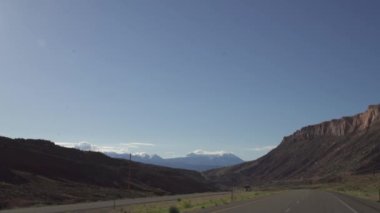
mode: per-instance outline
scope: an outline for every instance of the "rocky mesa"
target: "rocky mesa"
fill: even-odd
[[[267,154],[257,160],[230,167],[208,171],[205,173],[210,179],[215,181],[222,185],[256,184],[260,183],[310,181],[331,180],[345,176],[376,172],[380,170],[380,105],[371,105],[365,112],[349,117],[345,117],[302,128],[291,135],[284,138],[280,145]]]
[[[373,124],[380,120],[380,105],[370,105],[367,111],[364,112],[351,117],[344,117],[340,119],[336,119],[318,124],[305,127],[300,130],[296,131],[294,134],[289,137],[285,137],[284,141],[290,138],[296,137],[307,138],[311,138],[317,136],[342,136],[361,131],[369,129],[371,126]]]

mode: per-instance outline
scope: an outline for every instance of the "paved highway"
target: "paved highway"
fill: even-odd
[[[380,213],[380,203],[360,199],[349,196],[336,193],[313,190],[294,190],[275,194],[270,196],[248,201],[236,202],[228,205],[204,210],[200,212],[209,213],[209,212],[216,213]],[[99,202],[84,203],[65,205],[50,206],[34,208],[17,209],[11,210],[0,211],[2,213],[27,213],[31,212],[46,213],[71,212],[87,212],[93,210],[104,209],[112,209],[114,201],[103,201]],[[125,206],[133,204],[149,203],[154,202],[175,200],[178,198],[201,197],[206,197],[223,195],[227,192],[221,193],[207,193],[171,196],[144,198],[116,200],[116,206]]]
[[[313,190],[295,190],[277,194],[259,199],[250,201],[245,201],[231,204],[227,206],[201,211],[203,212],[222,213],[380,213],[380,203],[360,199],[336,193]]]
[[[206,200],[207,197],[220,196],[225,195],[230,193],[228,192],[217,192],[215,193],[199,193],[179,195],[167,196],[153,197],[130,199],[123,199],[112,201],[104,201],[84,203],[73,204],[61,205],[50,206],[40,207],[35,207],[15,209],[7,210],[0,210],[1,213],[52,213],[75,212],[89,212],[93,210],[104,209],[112,209],[115,204],[116,207],[121,206],[126,206],[134,204],[144,204],[165,201],[171,201],[176,200],[179,198],[183,199],[187,198],[200,197],[205,197]]]

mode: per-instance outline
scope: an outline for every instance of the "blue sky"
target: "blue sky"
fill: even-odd
[[[0,134],[11,137],[42,138],[64,143],[86,142],[108,149],[118,149],[126,151],[156,153],[164,157],[181,156],[197,149],[232,152],[246,160],[252,160],[266,153],[266,147],[277,146],[285,135],[289,135],[303,126],[364,111],[369,104],[379,103],[380,79],[380,2],[376,0],[362,1],[335,0],[307,1],[250,1],[196,0],[186,1],[170,0],[102,1],[2,0],[0,4]]]

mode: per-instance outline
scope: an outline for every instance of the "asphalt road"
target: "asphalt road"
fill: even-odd
[[[364,200],[341,194],[321,191],[313,190],[295,190],[277,194],[259,199],[250,201],[245,201],[231,204],[227,206],[206,210],[202,212],[225,213],[299,213],[380,213],[380,203]]]
[[[112,209],[115,204],[116,207],[121,206],[126,206],[134,204],[144,204],[165,201],[171,201],[176,200],[179,198],[183,199],[187,198],[200,197],[205,197],[205,198],[209,197],[222,195],[229,194],[229,192],[217,192],[215,193],[199,193],[179,195],[166,196],[154,197],[141,198],[131,199],[125,199],[106,201],[93,202],[62,205],[58,205],[41,207],[35,207],[25,208],[6,210],[0,210],[1,213],[52,213],[75,212],[85,212],[93,210],[104,209]]]
[[[336,193],[313,190],[294,190],[276,194],[269,196],[253,200],[236,202],[228,205],[204,210],[200,212],[225,213],[380,213],[380,203],[360,199],[349,196]],[[100,209],[112,209],[114,201],[102,201],[100,202],[83,203],[75,204],[50,206],[33,208],[16,209],[10,210],[0,211],[2,213],[25,213],[30,212],[47,213],[70,212],[85,212]],[[222,195],[229,192],[221,193],[206,193],[170,196],[130,199],[116,200],[116,206],[125,206],[133,204],[151,203],[154,202],[176,200],[177,198],[206,197]]]

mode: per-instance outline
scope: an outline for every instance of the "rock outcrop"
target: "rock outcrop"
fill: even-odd
[[[380,171],[380,105],[373,105],[368,107],[368,111],[349,117],[345,117],[302,128],[291,135],[284,138],[280,145],[264,156],[256,160],[231,167],[220,169],[212,170],[205,173],[209,178],[223,185],[244,183],[245,184],[266,182],[310,180],[323,179],[334,177],[367,173],[371,173],[375,171]]]
[[[297,131],[292,135],[288,137],[285,137],[285,140],[294,137],[298,138],[300,137],[307,138],[311,138],[317,136],[342,136],[354,133],[361,131],[366,130],[371,127],[372,124],[380,120],[380,105],[370,105],[367,111],[364,112],[351,117],[344,117],[340,119],[336,119],[318,124],[305,127]]]

